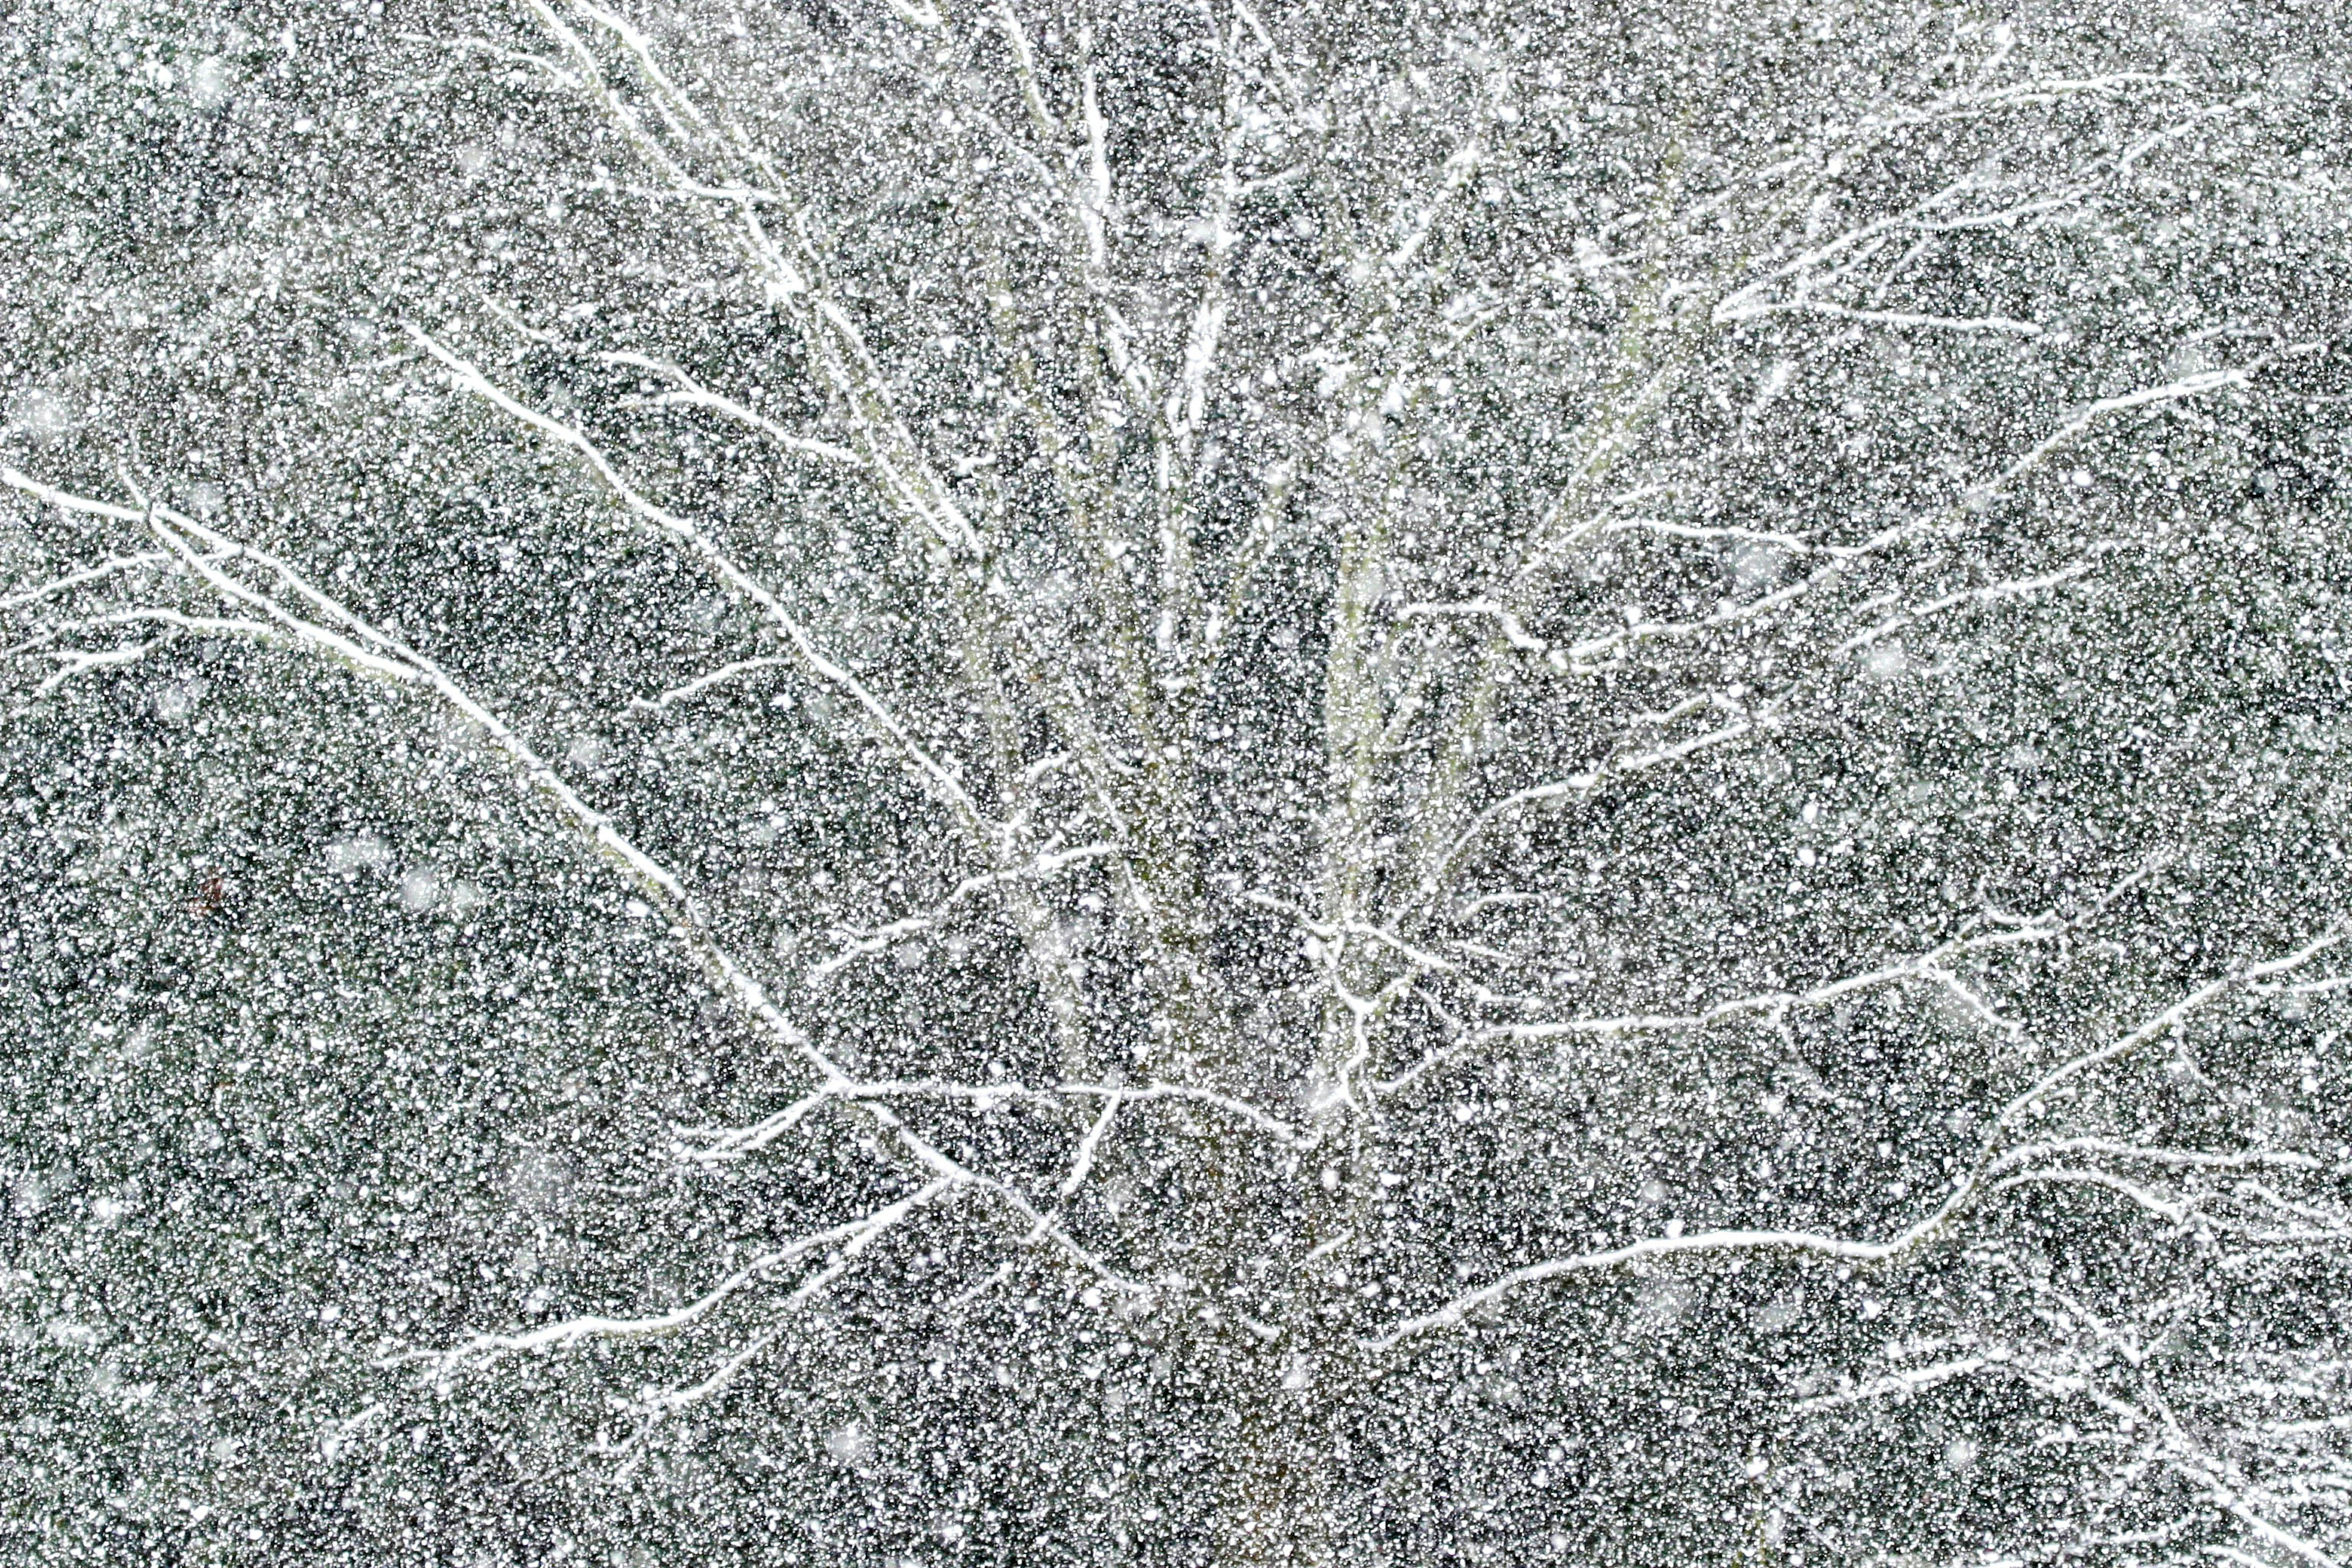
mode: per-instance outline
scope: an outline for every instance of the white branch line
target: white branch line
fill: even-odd
[[[731,662],[677,687],[669,689],[650,699],[641,698],[632,699],[628,706],[631,711],[658,713],[677,703],[688,700],[712,688],[728,682],[741,675],[785,665],[792,662],[779,656],[761,656]]]
[[[1989,483],[1970,489],[1960,502],[1889,526],[1853,545],[1819,547],[1831,560],[1822,569],[1783,587],[1689,622],[1645,621],[1571,646],[1563,651],[1573,668],[1599,668],[1591,661],[1637,642],[1662,637],[1687,637],[1754,620],[1843,576],[1846,562],[1882,552],[1972,500],[1993,500],[2108,414],[2205,395],[2225,388],[2247,386],[2253,372],[2284,354],[2272,354],[2238,368],[2205,373],[2091,403],[2000,470]]]
[[[2135,1144],[2117,1140],[2096,1137],[2084,1137],[2053,1142],[2011,1152],[2003,1161],[2043,1158],[2050,1155],[2081,1152],[2103,1154],[2116,1158],[2191,1169],[2250,1169],[2273,1166],[2313,1171],[2326,1169],[2324,1161],[2299,1152],[2283,1150],[2252,1150],[2238,1152],[2195,1151]]]
[[[2092,572],[2097,558],[2120,547],[2121,541],[2102,540],[2090,546],[2079,559],[2065,567],[2036,576],[2009,580],[1954,593],[1902,612],[1836,645],[1830,650],[1832,658],[1850,653],[1899,629],[1968,602],[1990,604],[2060,587]]]
[[[661,507],[634,489],[599,448],[578,429],[526,406],[494,384],[477,368],[412,323],[406,328],[414,340],[444,366],[457,384],[519,421],[575,451],[626,509],[681,540],[704,559],[728,584],[757,605],[782,629],[812,669],[851,697],[894,742],[915,770],[951,809],[992,858],[998,849],[998,834],[954,775],[916,742],[878,698],[851,673],[826,657],[799,620],[765,587],[744,572],[696,524]]]
[[[1995,1130],[2011,1124],[2055,1089],[2084,1072],[2137,1049],[2170,1033],[2200,1007],[2221,996],[2300,967],[2342,941],[2342,927],[2333,925],[2305,946],[2282,958],[2227,973],[2195,990],[2151,1019],[2096,1050],[2080,1055],[2052,1069],[2006,1106],[1995,1122]]]
[[[772,1004],[762,988],[719,942],[683,884],[583,800],[514,730],[453,681],[436,664],[310,584],[286,562],[257,548],[243,545],[167,508],[150,506],[144,512],[82,498],[28,479],[12,468],[0,468],[0,480],[69,510],[145,524],[225,596],[262,610],[294,637],[401,682],[423,684],[471,720],[514,762],[528,782],[552,801],[565,817],[628,869],[661,909],[675,935],[698,958],[742,1009],[804,1060],[827,1088],[855,1081]],[[1121,1289],[1137,1289],[1047,1220],[1007,1183],[971,1172],[933,1146],[884,1105],[868,1100],[862,1109],[919,1164],[938,1175],[986,1190],[1000,1197],[1081,1266]],[[391,657],[371,653],[348,638],[295,616],[268,597],[225,574],[212,562],[238,557],[260,563],[297,595]],[[182,531],[213,547],[213,556],[199,555]]]
[[[2044,917],[2017,926],[1948,941],[1916,955],[1869,971],[1845,976],[1804,992],[1772,991],[1728,1000],[1692,1014],[1629,1015],[1527,1024],[1491,1026],[1473,1032],[1471,1042],[1505,1038],[1536,1041],[1568,1037],[1674,1033],[1702,1030],[1730,1018],[1759,1014],[1776,1018],[1791,1012],[1825,1006],[1850,994],[1917,978],[1952,988],[1955,979],[1940,971],[1946,960],[1983,950],[2052,940],[2078,925],[2081,917],[2068,922]],[[2019,1026],[2003,1022],[1996,1026],[2013,1035]]]
[[[2016,1038],[2021,1026],[2001,1016],[1948,967],[1949,960],[1972,952],[2050,940],[2083,927],[2134,887],[2170,863],[2171,856],[2152,857],[2073,916],[1998,917],[1999,930],[1973,933],[1969,929],[1984,917],[1973,917],[1959,935],[1910,957],[1802,992],[1771,991],[1727,1000],[1690,1015],[1636,1015],[1473,1028],[1455,1019],[1424,992],[1417,994],[1456,1037],[1396,1077],[1372,1085],[1378,1096],[1390,1096],[1483,1042],[1500,1038],[1529,1039],[1686,1032],[1706,1028],[1729,1018],[1758,1014],[1779,1021],[1792,1011],[1825,1005],[1855,992],[1912,979],[1925,980],[1950,990],[1990,1026]]]
[[[2263,1518],[2247,1506],[2249,1497],[2273,1506],[2284,1500],[2265,1488],[2249,1484],[2237,1466],[2226,1455],[2211,1452],[2191,1436],[2160,1396],[2151,1397],[2145,1408],[2099,1387],[2090,1377],[2072,1373],[2037,1376],[2021,1364],[2020,1373],[2042,1392],[2061,1396],[2084,1395],[2102,1411],[2158,1434],[2158,1440],[2145,1446],[2142,1451],[2204,1487],[2211,1500],[2263,1537],[2322,1568],[2338,1568],[2333,1560],[2311,1543]],[[2115,1337],[2077,1309],[2074,1314],[2088,1322],[2103,1343],[2114,1344]]]
[[[166,639],[161,637],[148,641],[123,645],[102,650],[58,650],[48,655],[62,661],[61,667],[41,681],[35,689],[36,698],[48,695],[73,679],[94,670],[128,665],[142,658]],[[266,630],[259,623],[225,624],[220,627],[205,629],[237,629],[241,625]]]
[[[1969,175],[1953,183],[1906,209],[1844,231],[1778,265],[1727,296],[1712,311],[1717,324],[1738,321],[1772,284],[1801,276],[1822,263],[1889,233],[1944,231],[1955,227],[1970,227],[2005,221],[2080,200],[2076,194],[2043,198],[1955,220],[1931,221],[1923,216],[1984,185],[1979,177]]]
[[[787,449],[817,457],[861,470],[867,467],[866,460],[854,451],[828,442],[796,435],[738,401],[710,390],[677,364],[635,352],[613,351],[595,355],[603,363],[646,370],[673,382],[677,390],[651,396],[644,401],[655,406],[676,405],[705,407],[765,434]]]
[[[1422,890],[1424,897],[1438,891],[1463,854],[1499,819],[1527,805],[1568,795],[1587,794],[1609,779],[1666,765],[1772,726],[1778,716],[1769,708],[1739,716],[1730,723],[1672,744],[1640,752],[1618,752],[1586,771],[1562,779],[1515,792],[1486,807],[1465,828],[1433,867]],[[1655,721],[1667,723],[1706,706],[1732,707],[1728,700],[1711,697],[1694,699],[1664,715],[1653,716]]]
[[[672,1389],[641,1401],[636,1409],[646,1426],[675,1411],[693,1406],[724,1389],[744,1367],[781,1337],[784,1327],[784,1315],[798,1308],[845,1274],[861,1254],[908,1215],[959,1184],[945,1178],[929,1184],[859,1225],[834,1259],[795,1287],[778,1305],[778,1320],[725,1359],[713,1373],[694,1385]]]
[[[2053,1167],[2018,1173],[1989,1184],[1987,1191],[1997,1193],[2025,1184],[2086,1185],[2112,1191],[2141,1208],[2182,1227],[2198,1223],[2255,1242],[2275,1246],[2352,1243],[2352,1227],[2338,1226],[2303,1231],[2270,1231],[2216,1213],[2201,1205],[2194,1193],[2176,1200],[2108,1171],[2076,1167]]]
[[[1358,919],[1328,921],[1318,921],[1297,905],[1261,890],[1250,889],[1236,894],[1237,900],[1282,914],[1331,949],[1333,964],[1337,963],[1339,951],[1350,937],[1364,937],[1402,955],[1420,972],[1457,973],[1459,965],[1419,948],[1386,927]]]
[[[588,1315],[568,1319],[520,1334],[477,1334],[450,1351],[404,1352],[389,1359],[388,1364],[422,1361],[444,1367],[466,1363],[483,1364],[504,1354],[566,1348],[585,1340],[641,1337],[668,1333],[693,1324],[732,1296],[779,1268],[813,1252],[838,1244],[851,1243],[894,1224],[957,1184],[953,1178],[941,1176],[856,1220],[803,1236],[750,1262],[725,1278],[696,1300],[664,1313],[625,1318]]]
[[[1808,297],[1792,300],[1744,306],[1728,315],[1719,315],[1717,319],[1727,323],[1780,314],[1805,313],[1887,326],[1966,332],[1990,332],[2030,337],[2041,336],[2045,330],[2036,322],[2001,317],[1966,318],[1843,306]]]
[[[1572,1273],[1608,1270],[1644,1259],[1696,1252],[1750,1251],[1790,1251],[1857,1262],[1878,1262],[1906,1250],[1940,1227],[1948,1211],[1943,1208],[1885,1242],[1857,1241],[1798,1231],[1718,1230],[1643,1239],[1611,1249],[1548,1260],[1517,1268],[1427,1314],[1403,1321],[1364,1344],[1373,1351],[1391,1349],[1407,1339],[1458,1325],[1479,1308],[1519,1288]]]
[[[1195,1104],[1222,1111],[1255,1127],[1286,1146],[1307,1149],[1316,1140],[1246,1100],[1204,1087],[1156,1080],[1139,1086],[1072,1082],[1046,1089],[1013,1082],[981,1084],[929,1079],[843,1082],[823,1086],[755,1124],[712,1133],[704,1129],[679,1129],[680,1136],[705,1135],[711,1141],[683,1156],[698,1162],[740,1158],[761,1149],[812,1113],[830,1103],[899,1100],[966,1101],[984,1111],[1007,1102],[1055,1103],[1097,1098],[1121,1104],[1165,1101]]]
[[[1066,868],[1123,854],[1119,845],[1098,843],[1040,855],[1023,865],[969,877],[929,910],[873,928],[835,927],[834,934],[845,940],[844,950],[809,970],[808,980],[811,984],[829,977],[861,957],[878,952],[904,938],[936,927],[950,910],[970,898],[991,888],[1024,879],[1043,879]]]
[[[1100,1145],[1110,1131],[1124,1101],[1124,1098],[1116,1094],[1105,1097],[1101,1110],[1076,1147],[1069,1171],[1055,1191],[1057,1205],[1066,1205],[1080,1188],[1092,1170]]]
[[[396,682],[425,686],[469,719],[572,824],[628,869],[663,904],[673,929],[752,1014],[809,1064],[825,1082],[846,1081],[848,1077],[773,1006],[761,989],[712,938],[682,884],[575,793],[520,734],[449,678],[436,664],[312,585],[289,563],[267,552],[243,545],[165,507],[152,507],[144,512],[82,498],[35,481],[12,469],[0,469],[0,480],[67,509],[148,525],[226,598],[263,611],[286,635]],[[272,599],[226,575],[215,562],[250,558],[272,573],[292,591],[382,653],[294,615]],[[181,534],[186,533],[213,547],[212,555],[198,555]]]
[[[2204,1486],[2212,1501],[2248,1526],[2257,1535],[2318,1568],[2340,1568],[2336,1560],[2315,1544],[2267,1520],[2248,1507],[2244,1498],[2250,1492],[2266,1501],[2276,1502],[2261,1489],[2248,1487],[2226,1460],[2210,1454],[2189,1437],[2167,1410],[2160,1423],[2172,1440],[2163,1457],[2167,1465]],[[2115,1401],[2142,1422],[2148,1421],[2147,1413],[2121,1401]]]
[[[2196,990],[2107,1046],[2065,1063],[2011,1101],[1992,1125],[1976,1166],[1956,1179],[1952,1190],[1936,1209],[1885,1241],[1854,1240],[1806,1232],[1727,1229],[1643,1239],[1618,1247],[1538,1262],[1515,1269],[1429,1313],[1403,1321],[1365,1344],[1370,1350],[1385,1350],[1412,1337],[1457,1325],[1476,1310],[1520,1287],[1575,1273],[1611,1269],[1644,1259],[1692,1252],[1790,1251],[1861,1263],[1883,1262],[1937,1237],[1990,1186],[1996,1191],[2027,1177],[1993,1184],[1993,1177],[2013,1159],[2036,1157],[2028,1149],[1996,1153],[1992,1141],[2013,1120],[2052,1089],[2090,1068],[2119,1057],[2168,1033],[2200,1007],[2232,991],[2306,963],[2341,939],[2332,929],[2289,955],[2234,972]],[[2084,1180],[2082,1172],[2049,1173],[2052,1180]],[[2147,1194],[2158,1212],[2173,1212],[2174,1206]],[[2139,1195],[2117,1177],[2102,1182]]]
[[[148,527],[192,570],[237,602],[263,611],[268,623],[188,616],[163,608],[142,608],[92,619],[85,625],[143,622],[166,625],[187,630],[224,632],[315,647],[373,674],[404,682],[417,679],[417,672],[407,664],[369,652],[346,637],[293,616],[267,598],[242,588],[220,574],[215,563],[245,552],[187,518],[163,507],[142,510],[101,502],[56,489],[10,468],[0,468],[0,482],[66,510]],[[199,535],[217,547],[211,554],[194,551],[173,528]]]
[[[1803,1399],[1791,1407],[1798,1414],[1810,1414],[1889,1396],[1903,1396],[2005,1363],[2008,1359],[2006,1352],[1997,1348],[1982,1354],[1896,1373],[1840,1393]]]
[[[169,564],[174,558],[162,552],[142,552],[131,555],[113,557],[94,565],[74,571],[43,584],[0,597],[0,610],[15,609],[124,571],[143,567]]]

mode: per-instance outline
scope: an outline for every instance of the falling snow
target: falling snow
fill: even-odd
[[[35,1564],[2352,1564],[2352,79],[2323,0],[2125,0],[2103,9],[1873,0],[1617,0],[1530,7],[1178,0],[27,0],[0,15],[0,1558]]]

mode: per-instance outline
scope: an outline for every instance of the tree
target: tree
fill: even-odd
[[[666,1239],[700,1267],[659,1300],[533,1299],[514,1321],[388,1351],[386,1374],[482,1391],[572,1356],[579,1386],[641,1389],[598,1426],[595,1464],[687,1479],[705,1442],[765,1460],[826,1552],[1162,1561],[1833,1560],[1867,1549],[1931,1561],[2336,1560],[2342,1550],[2347,1090],[2339,1024],[2343,531],[2332,483],[2343,212],[2321,165],[2333,86],[2117,30],[2069,47],[1975,16],[1663,5],[1586,18],[1137,5],[1116,15],[911,5],[648,19],[551,5],[417,44],[404,88],[488,128],[451,193],[394,181],[405,242],[334,211],[330,247],[473,246],[482,305],[365,322],[390,416],[335,412],[334,479],[296,513],[100,468],[104,443],[4,475],[79,552],[22,575],[20,722],[194,641],[256,644],[261,679],[329,663],[430,713],[458,773],[500,769],[536,795],[519,819],[604,863],[623,917],[509,940],[646,962],[636,922],[656,922],[712,999],[647,1055],[692,1084],[674,1163],[726,1222]],[[411,869],[397,896],[444,909],[458,877]],[[363,836],[328,847],[347,876],[389,859]],[[65,435],[36,397],[19,433]]]

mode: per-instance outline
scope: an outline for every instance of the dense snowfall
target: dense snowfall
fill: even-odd
[[[0,1558],[30,1564],[1340,1564],[2352,1565],[2352,87],[2333,0],[1549,0],[1538,5],[1378,0],[17,0],[0,28]]]

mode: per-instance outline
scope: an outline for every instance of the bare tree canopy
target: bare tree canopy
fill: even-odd
[[[2325,6],[1616,3],[1538,7],[1145,3],[142,5],[40,0],[2,22],[0,568],[5,1098],[0,1537],[25,1562],[1964,1564],[2352,1563],[2352,910],[2347,405],[2351,97]]]

